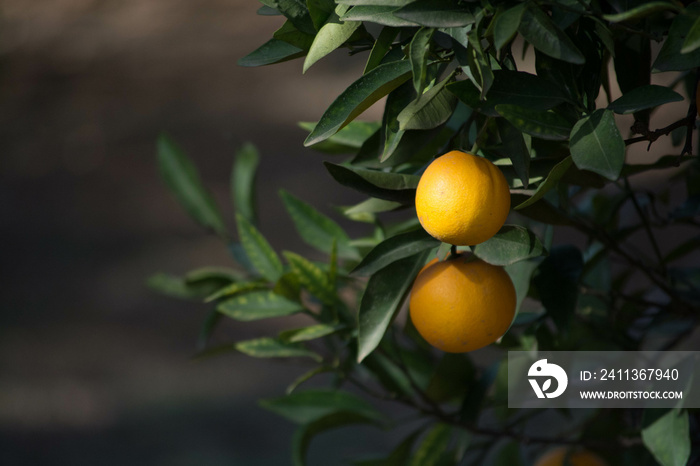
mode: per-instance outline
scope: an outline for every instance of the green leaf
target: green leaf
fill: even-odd
[[[624,164],[625,154],[625,143],[616,125],[612,111],[599,109],[578,121],[571,131],[570,142],[570,151],[574,162],[579,169],[592,171],[614,181],[618,178]]]
[[[379,65],[391,47],[391,46],[399,31],[397,28],[389,27],[384,27],[378,37],[371,51],[364,69],[363,74],[366,74],[371,71]]]
[[[522,260],[543,255],[546,252],[542,244],[537,236],[526,228],[516,225],[504,225],[497,234],[485,242],[477,245],[473,248],[474,254],[481,259],[491,264],[502,266],[509,265]]]
[[[380,122],[352,121],[342,129],[329,138],[319,143],[309,146],[313,149],[324,153],[333,154],[338,154],[355,153],[360,149],[367,139],[371,137],[380,126]],[[316,122],[301,122],[297,124],[303,129],[310,132],[316,127]]]
[[[314,25],[305,1],[301,0],[271,0],[271,6],[279,11],[300,31],[307,34],[314,35],[316,32]]]
[[[294,59],[304,56],[306,52],[302,49],[284,41],[273,38],[268,41],[252,52],[238,60],[238,65],[245,67],[256,67],[278,63]]]
[[[343,215],[352,220],[374,223],[375,218],[374,214],[384,212],[391,211],[401,207],[401,203],[374,198],[370,198],[362,202],[353,206],[342,208]]]
[[[376,348],[400,307],[417,274],[426,261],[429,250],[415,255],[402,259],[391,264],[382,269],[370,278],[360,304],[358,332],[358,362],[360,362]]]
[[[256,282],[236,282],[222,288],[211,294],[205,298],[204,302],[208,303],[222,298],[234,296],[241,293],[268,288],[267,287],[265,282],[260,281]]]
[[[304,146],[310,146],[328,138],[337,132],[374,103],[410,78],[411,65],[407,59],[380,65],[351,84],[327,109],[314,129],[304,142]]]
[[[286,21],[280,28],[273,33],[273,38],[285,42],[301,49],[307,53],[313,42],[315,33],[311,34],[300,31],[291,21]]]
[[[530,153],[522,133],[504,119],[498,119],[497,122],[501,144],[499,147],[498,152],[510,158],[514,170],[526,190],[529,184]]]
[[[439,423],[426,435],[411,459],[410,466],[435,466],[440,464],[439,461],[447,448],[452,434],[452,428],[448,425]]]
[[[516,319],[519,314],[518,312],[523,301],[528,294],[532,275],[534,271],[537,267],[538,263],[534,261],[520,261],[505,267],[506,272],[508,273],[515,288],[516,292],[516,300],[517,304],[516,309]]]
[[[207,285],[203,286],[198,286],[194,284],[188,284],[186,281],[179,277],[164,273],[159,273],[150,277],[147,282],[147,286],[151,289],[165,295],[176,298],[183,299],[199,299],[211,292],[211,287]]]
[[[549,111],[539,111],[514,105],[501,104],[496,106],[496,111],[518,129],[534,137],[549,140],[567,140],[571,131],[571,126],[565,119],[553,112]]]
[[[415,200],[415,194],[420,176],[414,175],[400,174],[340,165],[328,162],[324,162],[325,167],[336,181],[341,184],[376,198],[408,204],[413,204]]]
[[[382,420],[384,416],[365,400],[351,393],[339,390],[317,389],[312,389],[296,392],[287,396],[259,401],[260,406],[298,424],[307,424],[333,413],[351,411],[372,419]]]
[[[298,344],[287,343],[281,342],[275,339],[266,337],[238,342],[234,346],[235,349],[249,356],[261,358],[286,357],[309,357],[321,363],[322,357]]]
[[[428,57],[430,50],[430,42],[435,30],[432,28],[421,28],[414,36],[410,43],[409,54],[409,58],[411,63],[413,76],[413,83],[417,97],[422,95],[427,83],[427,67]]]
[[[585,60],[584,56],[564,32],[561,31],[544,12],[537,7],[529,6],[523,12],[520,24],[518,29],[521,35],[537,49],[546,54],[554,58],[567,62],[575,64],[583,64]]]
[[[620,13],[603,15],[603,18],[608,21],[614,23],[640,19],[660,11],[673,10],[677,12],[682,10],[677,5],[671,2],[663,1],[652,1]]]
[[[259,290],[237,295],[220,303],[217,307],[217,311],[227,316],[240,321],[250,321],[290,315],[300,312],[304,309],[301,304],[287,299],[274,293],[270,290]]]
[[[360,259],[359,254],[355,248],[350,245],[350,239],[342,228],[332,220],[301,200],[282,190],[280,193],[286,208],[290,215],[301,238],[308,244],[325,253],[330,253],[334,240],[337,241],[338,253],[340,257],[356,260]]]
[[[316,30],[320,30],[334,12],[336,5],[333,0],[306,0],[306,4],[309,10],[310,15]]]
[[[684,410],[680,412],[674,409],[669,411],[663,416],[641,432],[644,444],[658,462],[663,466],[682,466],[686,465],[690,456],[691,448],[691,442],[689,430],[689,421],[688,412]]]
[[[294,466],[304,466],[305,460],[310,443],[313,437],[324,431],[348,425],[357,424],[379,424],[376,420],[355,412],[349,411],[342,411],[333,413],[314,421],[299,428],[296,432],[293,439],[293,449],[292,454]]]
[[[455,0],[417,0],[401,8],[393,14],[398,17],[423,26],[440,28],[451,27],[461,27],[469,25],[475,22],[474,16],[464,3],[461,3]]]
[[[454,95],[445,89],[445,85],[451,80],[453,75],[451,74],[447,78],[423,94],[417,99],[409,104],[401,111],[397,117],[400,130],[422,130],[433,129],[444,123],[449,119],[457,104],[457,100]]]
[[[187,273],[185,277],[185,282],[189,284],[204,282],[231,282],[244,279],[245,277],[242,273],[237,270],[226,267],[211,266],[207,267],[204,267],[193,270]]]
[[[340,19],[347,20],[369,22],[391,27],[413,27],[418,26],[414,23],[395,16],[394,13],[398,9],[394,6],[376,5],[358,5],[353,8]]]
[[[652,72],[677,71],[683,71],[692,69],[700,66],[700,48],[684,53],[682,51],[686,39],[690,34],[691,30],[694,26],[700,14],[700,5],[694,2],[687,6],[684,12],[676,17],[671,25],[668,35],[661,48],[652,67]]]
[[[298,377],[286,388],[285,392],[287,395],[291,394],[302,384],[308,381],[317,375],[323,373],[328,372],[332,372],[335,370],[329,366],[321,365],[310,370]]]
[[[690,53],[700,48],[700,17],[698,17],[693,24],[688,33],[685,39],[681,48],[681,53],[686,54]]]
[[[304,62],[303,69],[303,74],[316,62],[341,46],[351,37],[354,32],[361,24],[361,22],[351,21],[342,21],[338,18],[343,15],[347,10],[348,6],[339,5],[316,35]]]
[[[482,112],[494,116],[498,115],[493,108],[497,105],[502,104],[514,105],[529,109],[540,110],[547,110],[567,100],[566,94],[555,84],[545,79],[528,73],[508,70],[496,70],[494,74],[494,81],[486,96],[486,101],[482,105]]]
[[[284,255],[299,280],[300,284],[308,290],[312,294],[327,304],[334,304],[338,299],[335,288],[328,275],[314,264],[297,254],[286,251]]]
[[[247,256],[257,271],[268,280],[274,282],[278,280],[283,272],[283,266],[278,256],[264,237],[244,216],[239,213],[236,216],[238,231],[241,243]]]
[[[494,44],[497,50],[501,50],[515,35],[520,24],[523,13],[525,9],[525,4],[519,4],[497,14],[494,20],[494,29],[493,33],[494,37]]]
[[[232,200],[237,212],[253,223],[256,221],[255,194],[255,181],[257,168],[259,164],[259,155],[254,145],[247,143],[241,147],[241,148],[236,154],[231,176],[231,190]]]
[[[515,206],[514,210],[522,209],[533,204],[543,197],[547,192],[553,188],[569,169],[573,162],[571,156],[568,156],[552,168],[546,179],[538,187],[533,195],[525,201]]]
[[[351,273],[355,275],[364,276],[369,276],[377,272],[387,266],[397,261],[414,255],[424,250],[439,246],[440,242],[432,237],[422,229],[393,236],[385,240],[379,244],[369,252]]]
[[[567,245],[553,247],[549,255],[540,264],[534,278],[534,283],[537,288],[541,301],[547,312],[552,318],[562,334],[567,335],[575,312],[578,296],[578,284],[583,268],[583,258],[580,251],[574,246]]]
[[[409,462],[413,445],[422,431],[420,430],[415,431],[398,444],[392,451],[388,457],[378,459],[362,460],[353,462],[353,466],[405,466]]]
[[[337,332],[346,328],[346,326],[341,324],[332,325],[324,324],[318,324],[307,327],[287,330],[280,333],[278,339],[284,342],[289,342],[293,343],[312,340],[320,338]]]
[[[625,94],[608,105],[608,109],[619,114],[628,114],[637,112],[641,110],[652,108],[671,102],[682,101],[683,97],[674,91],[666,87],[657,85],[647,85],[635,89]]]
[[[180,203],[195,221],[206,228],[210,229],[223,238],[227,238],[227,231],[220,213],[211,194],[204,188],[196,168],[191,161],[169,136],[161,134],[158,140],[158,162],[161,175],[170,189],[176,196]]]

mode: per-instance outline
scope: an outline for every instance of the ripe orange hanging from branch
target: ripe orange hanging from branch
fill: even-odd
[[[440,262],[432,262],[421,270],[412,287],[409,305],[411,320],[422,337],[432,345],[443,351],[455,353],[472,351],[493,343],[507,331],[514,317],[516,305],[516,291],[509,276],[502,267],[495,266],[461,253]]]
[[[492,163],[486,159],[460,151],[451,151],[432,162],[424,172],[418,184],[416,195],[416,210],[420,223],[427,232],[440,241],[456,245],[474,245],[484,242],[496,234],[503,225],[510,210],[510,194],[508,184],[502,172]]]

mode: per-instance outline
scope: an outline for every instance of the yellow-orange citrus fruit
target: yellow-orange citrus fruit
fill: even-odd
[[[559,447],[549,451],[539,458],[535,464],[535,466],[561,466],[565,464],[570,464],[572,466],[607,466],[607,463],[597,455],[587,450],[582,449],[569,452],[567,447]],[[565,457],[569,462],[565,463]]]
[[[433,161],[424,172],[417,187],[416,198],[416,210],[420,223],[427,232],[440,241],[456,245],[474,245],[484,242],[496,234],[503,225],[510,210],[510,198],[509,187],[503,174],[495,165],[486,159],[459,151],[452,151]]]
[[[443,261],[430,264],[419,273],[412,287],[409,305],[411,320],[422,337],[432,345],[445,352],[458,353],[472,351],[491,344],[503,335],[509,327],[514,316],[516,304],[516,293],[510,278],[504,269],[464,255],[459,255]]]

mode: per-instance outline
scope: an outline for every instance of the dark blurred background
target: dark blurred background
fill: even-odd
[[[309,252],[296,236],[276,192],[282,187],[329,213],[331,204],[347,204],[360,198],[335,184],[325,172],[319,155],[301,147],[305,134],[295,123],[317,119],[334,97],[361,73],[364,57],[348,58],[345,52],[327,58],[302,75],[301,60],[258,69],[237,67],[237,60],[267,40],[283,20],[255,15],[260,3],[250,0],[4,0],[0,14],[0,208],[2,248],[0,336],[0,465],[71,464],[168,464],[288,464],[292,425],[254,405],[259,397],[281,396],[287,384],[307,369],[235,355],[193,362],[197,335],[209,306],[164,298],[145,287],[146,278],[158,271],[180,274],[205,265],[232,265],[223,244],[193,224],[161,182],[155,166],[155,141],[161,129],[169,132],[191,155],[230,223],[232,216],[227,186],[233,155],[246,140],[258,145],[261,155],[258,191],[261,227],[276,248]],[[238,324],[229,320],[218,337],[232,341],[273,333],[278,323]],[[328,444],[339,444],[330,433]]]
[[[231,224],[228,178],[234,153],[246,140],[257,145],[262,156],[258,189],[261,228],[276,248],[309,252],[297,237],[276,193],[282,187],[329,213],[333,204],[348,204],[361,198],[335,184],[322,168],[322,156],[302,147],[304,135],[295,122],[317,120],[329,103],[360,74],[366,57],[335,52],[301,75],[301,60],[257,69],[237,67],[236,60],[266,41],[283,20],[255,15],[259,2],[237,0],[3,0],[0,15],[0,209],[2,312],[0,316],[0,465],[197,465],[288,465],[293,425],[255,406],[257,398],[278,396],[305,367],[255,360],[238,354],[193,362],[197,335],[209,306],[165,298],[149,290],[144,282],[157,271],[180,274],[205,265],[232,265],[223,244],[191,223],[162,183],[155,168],[155,141],[161,129],[169,132],[191,155]],[[381,435],[343,430],[315,439],[311,458],[324,465],[358,450],[367,453],[385,450],[392,441]],[[232,341],[275,333],[277,322],[239,324],[228,320],[217,338]],[[682,102],[654,126],[661,127],[686,111]],[[381,116],[376,109],[369,109],[367,119]],[[635,162],[647,158],[642,147]],[[656,157],[671,149],[660,145]]]

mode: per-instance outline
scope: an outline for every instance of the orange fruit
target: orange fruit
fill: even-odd
[[[493,343],[507,331],[514,317],[516,304],[516,293],[510,278],[503,268],[461,254],[442,261],[430,264],[419,273],[412,287],[409,305],[410,318],[421,336],[432,345],[445,352],[458,353],[472,351]]]
[[[568,464],[572,466],[607,466],[607,463],[597,455],[588,450],[582,449],[573,450],[569,454],[569,448],[565,447],[558,447],[547,452],[536,461],[535,466],[561,466],[565,464]],[[564,463],[566,458],[569,463]]]
[[[484,242],[496,234],[503,225],[510,210],[510,195],[508,183],[500,170],[488,160],[477,156],[459,151],[451,151],[433,161],[424,172],[417,187],[416,198],[416,210],[420,223],[427,232],[440,241],[456,245],[474,245]]]

